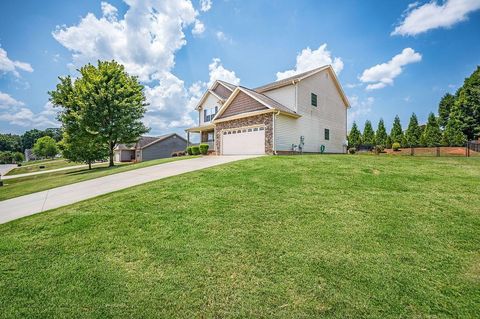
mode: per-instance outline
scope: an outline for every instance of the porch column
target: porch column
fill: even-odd
[[[190,146],[190,133],[191,132],[187,131],[187,147]]]

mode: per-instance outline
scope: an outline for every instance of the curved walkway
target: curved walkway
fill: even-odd
[[[48,190],[18,197],[0,202],[0,223],[5,223],[16,219],[74,203],[101,195],[160,179],[206,168],[235,161],[257,157],[246,155],[244,156],[208,156],[197,158],[171,162],[124,172],[60,187],[55,188]]]

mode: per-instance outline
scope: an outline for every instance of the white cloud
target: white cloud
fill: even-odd
[[[173,130],[180,132],[182,128],[195,124],[193,118],[195,114],[190,106],[195,97],[185,85],[184,81],[175,76],[172,72],[175,62],[175,53],[186,44],[184,29],[193,25],[192,34],[200,34],[206,28],[198,18],[199,13],[195,10],[190,0],[172,0],[162,1],[140,0],[125,0],[129,7],[124,16],[119,16],[116,8],[106,2],[102,3],[102,16],[98,18],[93,13],[88,13],[76,25],[57,27],[52,36],[61,44],[72,52],[72,67],[77,68],[87,63],[94,63],[98,60],[109,60],[114,59],[125,66],[128,73],[138,76],[145,85],[145,93],[149,104],[144,121],[151,128],[151,134],[158,134]]]
[[[304,72],[326,65],[330,64],[338,75],[342,70],[344,65],[342,59],[338,57],[332,58],[331,52],[327,50],[327,44],[325,43],[315,50],[312,50],[308,47],[304,49],[297,55],[296,60],[296,65],[294,69],[289,70],[282,72],[276,72],[277,80],[279,80]]]
[[[49,101],[44,106],[42,111],[38,113],[33,113],[30,108],[25,107],[23,102],[14,99],[10,97],[10,99],[6,98],[7,102],[10,101],[10,104],[6,107],[0,107],[3,110],[0,113],[0,121],[5,121],[12,125],[20,126],[22,127],[37,128],[58,127],[59,123],[54,119],[56,113]]]
[[[14,76],[19,77],[20,75],[18,71],[19,70],[25,71],[28,72],[33,72],[33,69],[29,63],[18,61],[14,61],[10,59],[9,58],[6,51],[0,47],[0,73],[12,73]]]
[[[203,23],[200,20],[196,19],[195,22],[193,30],[192,28],[192,33],[193,35],[197,35],[201,34],[205,31],[205,27]]]
[[[404,15],[403,19],[390,35],[412,36],[426,32],[432,29],[441,28],[447,28],[451,27],[457,23],[467,20],[468,14],[479,9],[480,9],[480,0],[447,0],[440,3],[436,1],[432,1],[420,6],[416,2],[409,5]]]
[[[209,64],[209,81],[207,84],[208,88],[209,87],[213,84],[215,80],[222,80],[229,83],[236,85],[240,84],[240,80],[236,75],[234,71],[227,70],[222,64],[220,59],[219,58],[216,58],[212,59],[212,63]]]
[[[352,121],[356,121],[363,116],[367,115],[368,114],[372,111],[372,107],[375,100],[373,97],[367,97],[366,99],[360,100],[358,96],[354,95],[355,96],[349,96],[348,98],[351,104],[351,108],[348,111],[348,120],[349,126],[354,122]]]
[[[212,5],[212,0],[200,0],[200,10],[204,12],[209,11],[211,9]]]
[[[217,31],[215,34],[216,38],[220,41],[222,42],[226,42],[230,44],[233,44],[233,42],[232,38],[222,31]]]
[[[361,82],[366,83],[372,83],[367,85],[366,89],[369,90],[381,89],[388,85],[392,85],[395,78],[402,73],[403,69],[401,68],[409,64],[421,61],[422,57],[419,53],[410,48],[405,48],[401,53],[396,55],[388,62],[376,65],[363,71],[362,75],[359,78]]]
[[[24,103],[15,99],[8,94],[0,91],[0,109],[9,109],[13,107],[17,107],[25,105],[24,104]]]

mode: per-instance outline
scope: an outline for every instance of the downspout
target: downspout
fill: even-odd
[[[273,130],[272,134],[273,152],[274,155],[277,155],[276,147],[275,134],[275,120],[276,116],[280,114],[280,111],[277,111],[277,113],[273,113],[273,119],[272,130]]]

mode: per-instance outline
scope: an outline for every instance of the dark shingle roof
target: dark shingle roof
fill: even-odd
[[[115,148],[115,149],[120,150],[128,150],[139,149],[143,148],[148,145],[162,140],[174,135],[177,135],[178,137],[183,139],[184,138],[175,133],[169,133],[171,134],[167,134],[155,137],[153,136],[141,136],[137,143],[129,144],[118,144]]]
[[[288,84],[293,81],[310,75],[311,74],[315,73],[323,69],[325,69],[329,67],[329,65],[325,65],[318,68],[312,70],[297,74],[293,76],[277,81],[255,88],[254,90],[258,92],[262,92],[267,91],[276,87],[281,86],[285,84]]]

